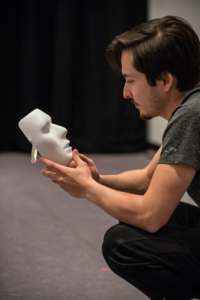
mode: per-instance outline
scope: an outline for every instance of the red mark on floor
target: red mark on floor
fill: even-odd
[[[109,268],[100,268],[100,271],[111,271],[111,269]]]

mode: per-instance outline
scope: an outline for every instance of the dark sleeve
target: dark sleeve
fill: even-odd
[[[177,163],[187,164],[193,166],[196,170],[200,170],[200,117],[199,110],[188,109],[188,107],[180,107],[175,113],[170,120],[166,129],[163,136],[162,149],[159,164],[179,164]]]

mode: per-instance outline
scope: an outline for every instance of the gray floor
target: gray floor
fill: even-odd
[[[83,199],[77,199],[70,196],[40,173],[43,166],[39,161],[35,164],[30,164],[30,155],[19,153],[1,153],[0,158],[0,289],[0,300],[7,300],[67,300],[144,300],[149,299],[128,283],[123,280],[110,271],[102,269],[108,267],[101,254],[101,246],[104,234],[108,228],[118,222],[95,206]],[[149,163],[152,152],[147,153],[110,155],[112,154],[102,155],[88,154],[95,162],[101,174],[115,174],[127,170],[145,167]],[[182,200],[194,204],[187,194]]]

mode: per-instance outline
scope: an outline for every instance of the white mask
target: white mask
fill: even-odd
[[[32,152],[32,158],[31,162],[36,162],[37,150],[43,157],[55,162],[59,164],[67,166],[72,160],[72,149],[69,145],[70,141],[66,139],[67,129],[65,128],[51,123],[51,117],[39,109],[35,109],[30,113],[22,119],[20,120],[19,125],[20,128],[27,138],[33,145]]]

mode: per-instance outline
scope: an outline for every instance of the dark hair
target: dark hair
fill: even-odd
[[[161,79],[162,72],[166,71],[177,77],[177,84],[176,88],[181,91],[185,91],[191,89],[200,82],[200,43],[197,35],[187,21],[179,17],[173,16],[164,16],[166,17],[151,20],[141,24],[130,30],[120,35],[116,36],[106,50],[106,59],[109,64],[117,73],[121,73],[121,55],[123,50],[132,48],[134,57],[133,63],[133,67],[138,71],[145,74],[148,82],[151,87],[156,85],[156,79]]]

